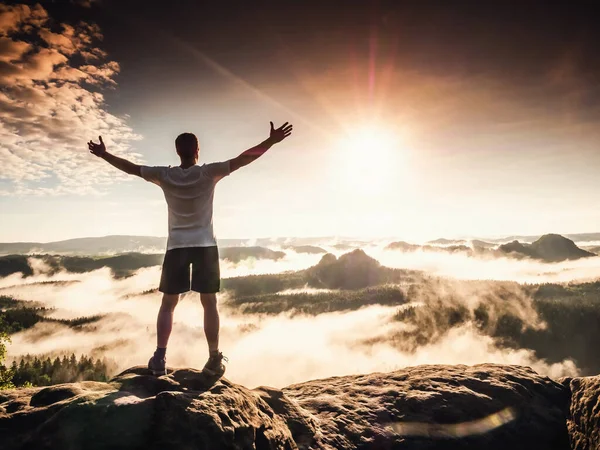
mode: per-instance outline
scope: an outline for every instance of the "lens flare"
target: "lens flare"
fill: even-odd
[[[515,409],[508,407],[483,418],[471,421],[453,424],[444,424],[413,422],[397,422],[388,425],[388,428],[396,434],[404,436],[417,436],[433,438],[459,438],[476,435],[484,434],[509,423],[516,419],[517,415]]]

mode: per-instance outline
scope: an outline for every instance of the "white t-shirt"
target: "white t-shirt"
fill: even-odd
[[[162,188],[168,207],[168,233],[167,250],[186,247],[207,247],[216,245],[216,240],[213,229],[213,202],[215,185],[222,178],[230,174],[230,168],[229,161],[201,165],[195,165],[186,169],[180,167],[148,166],[141,166],[141,174],[144,179],[154,183]]]

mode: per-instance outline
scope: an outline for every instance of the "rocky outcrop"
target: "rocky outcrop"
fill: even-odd
[[[575,378],[568,378],[563,380],[563,384],[567,386],[571,392],[571,396],[570,409],[567,422],[572,448],[574,450],[595,450],[600,449],[600,375],[595,377]]]
[[[257,393],[224,379],[218,380],[212,379],[193,369],[179,369],[164,377],[152,377],[144,367],[136,367],[124,372],[108,383],[87,382],[58,385],[45,388],[13,390],[2,393],[0,399],[4,412],[0,414],[0,441],[3,449],[132,449],[141,448],[248,449],[292,449],[296,447],[286,422]]]
[[[498,246],[498,251],[503,253],[510,254],[515,256],[528,257],[541,260],[547,262],[558,262],[596,256],[595,254],[581,249],[571,240],[560,235],[556,234],[547,234],[530,244],[525,244],[515,241]]]
[[[524,367],[485,364],[474,366],[420,366],[389,373],[331,378],[294,385],[284,389],[284,393],[319,421],[321,434],[318,448],[345,449],[465,449],[569,449],[565,417],[568,406],[568,392],[563,386]]]
[[[548,234],[541,237],[530,245],[541,260],[552,262],[557,262],[567,260],[573,260],[583,258],[596,256],[595,254],[581,249],[571,240],[558,234]]]
[[[598,448],[598,378],[571,379],[558,383],[525,367],[485,364],[474,366],[420,366],[387,373],[329,378],[293,385],[283,389],[261,387],[251,390],[224,379],[212,379],[193,369],[178,369],[163,377],[152,377],[143,366],[129,369],[107,383],[86,382],[0,392],[0,441],[3,449],[220,449],[290,450],[295,449],[512,449],[570,449],[569,433],[577,450]]]
[[[335,255],[328,253],[323,256],[318,264],[306,270],[308,276],[308,280],[310,285],[336,289],[358,289],[379,284],[383,282],[385,278],[385,271],[377,260],[369,256],[362,249],[356,249],[337,258]]]

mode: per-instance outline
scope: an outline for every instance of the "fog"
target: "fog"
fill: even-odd
[[[223,278],[270,273],[279,273],[287,271],[295,271],[305,269],[318,263],[323,254],[313,254],[299,253],[278,247],[268,247],[273,250],[283,251],[287,254],[285,257],[277,260],[259,259],[250,258],[243,260],[238,263],[234,263],[227,260],[222,260],[220,265],[221,275]]]
[[[556,263],[549,263],[528,259],[516,259],[508,257],[496,257],[470,256],[466,253],[462,252],[451,253],[431,251],[403,252],[392,250],[385,250],[381,247],[374,247],[366,250],[368,254],[378,260],[382,265],[390,267],[423,270],[430,274],[464,280],[500,280],[513,281],[521,283],[543,283],[550,282],[557,283],[575,281],[580,282],[589,281],[600,278],[600,257],[594,257]]]
[[[381,241],[370,245],[355,245],[387,267],[420,270],[432,275],[464,280],[490,280],[513,281],[520,283],[555,283],[592,281],[600,277],[600,257],[585,258],[557,263],[547,263],[530,259],[517,259],[509,257],[496,257],[489,255],[472,256],[464,252],[428,251],[403,252],[395,250],[386,250],[385,246],[389,243]],[[277,261],[265,260],[245,260],[235,264],[224,261],[220,264],[223,277],[241,276],[254,274],[277,273],[293,270],[303,270],[317,263],[324,254],[302,254],[272,245],[271,250],[285,251],[286,257]],[[329,242],[319,246],[338,257],[352,249],[337,249]]]
[[[459,281],[466,278],[526,281],[562,281],[579,280],[600,276],[600,265],[595,258],[558,264],[545,264],[505,259],[481,260],[463,255],[421,252],[404,254],[373,247],[365,250],[384,265],[425,270],[431,273],[456,278],[448,283],[413,289],[408,308],[415,308],[414,321],[406,323],[394,317],[402,307],[369,306],[355,311],[311,316],[287,313],[271,316],[240,314],[228,306],[227,293],[221,293],[221,348],[229,358],[227,378],[247,386],[268,385],[277,387],[321,377],[391,370],[419,364],[473,364],[487,362],[527,365],[544,374],[554,377],[577,375],[578,369],[570,359],[553,365],[536,358],[532,350],[499,348],[493,339],[475,327],[471,321],[452,327],[431,312],[449,302],[460,302],[470,316],[482,301],[490,308],[490,328],[499,314],[509,312],[531,328],[543,327],[529,299],[518,284],[479,283],[473,287]],[[37,273],[25,279],[16,274],[0,280],[0,295],[10,295],[23,300],[32,300],[54,309],[51,317],[66,318],[106,314],[102,319],[75,330],[60,324],[42,322],[30,329],[13,335],[8,350],[9,358],[25,354],[57,354],[72,353],[113,358],[120,369],[146,363],[155,348],[155,320],[160,301],[160,293],[142,293],[156,287],[160,274],[160,267],[141,269],[129,278],[114,279],[108,268],[82,274],[62,272],[49,277],[44,267],[34,257],[31,262]],[[169,366],[202,367],[207,357],[207,350],[202,328],[202,311],[198,295],[191,293],[183,297],[175,312],[175,324],[167,355]],[[222,264],[222,272],[225,277],[299,269],[313,265],[323,256],[290,253],[281,261],[256,260]],[[320,293],[324,291],[307,287],[286,292]],[[426,334],[429,344],[417,345],[418,337]],[[511,300],[503,301],[508,291]]]

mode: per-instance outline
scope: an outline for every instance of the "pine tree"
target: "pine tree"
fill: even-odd
[[[52,365],[52,362],[50,358],[48,356],[44,361],[42,369],[43,373],[44,374],[48,375],[50,373]]]

